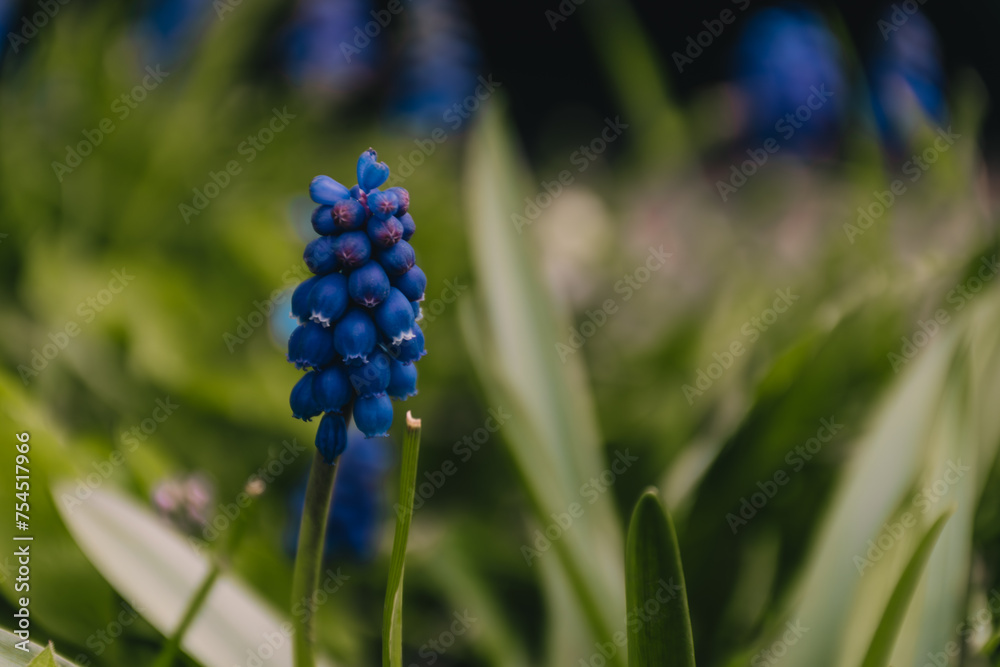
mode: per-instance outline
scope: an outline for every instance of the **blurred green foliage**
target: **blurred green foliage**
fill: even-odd
[[[997,514],[998,287],[988,283],[970,299],[954,295],[998,249],[975,142],[984,97],[972,76],[955,84],[955,126],[963,138],[888,216],[852,242],[842,228],[892,177],[868,142],[850,146],[836,174],[775,163],[724,206],[699,169],[710,139],[693,131],[700,119],[671,102],[668,87],[627,85],[637,71],[664,81],[629,17],[585,7],[599,50],[633,120],[620,161],[597,164],[521,235],[509,220],[567,158],[548,155],[534,174],[523,162],[498,100],[473,124],[452,133],[406,180],[419,230],[413,242],[428,276],[428,304],[450,284],[472,286],[425,323],[429,356],[421,362],[420,395],[405,406],[423,419],[422,473],[460,460],[459,470],[414,513],[404,611],[404,656],[415,656],[465,609],[481,619],[438,664],[577,664],[625,623],[623,525],[642,488],[656,484],[674,512],[700,665],[744,664],[765,649],[795,615],[820,617],[786,664],[859,664],[918,535],[862,578],[849,559],[954,459],[973,461],[974,483],[955,488],[956,511],[941,535],[901,631],[892,664],[908,664],[945,643],[999,582],[1000,518]],[[336,107],[257,74],[258,46],[281,7],[248,2],[210,26],[204,38],[125,119],[111,105],[147,75],[129,39],[124,8],[72,4],[0,72],[0,313],[0,432],[32,434],[33,627],[81,665],[149,664],[170,628],[141,614],[111,643],[98,639],[130,601],[114,577],[77,547],[47,490],[63,479],[74,489],[92,475],[141,507],[164,476],[197,470],[211,475],[219,503],[231,502],[253,474],[291,440],[310,445],[315,425],[291,420],[286,397],[297,376],[267,323],[240,335],[241,322],[300,277],[306,185],[314,174],[352,175],[354,155],[370,145],[395,169],[414,149],[413,138],[386,131],[371,111]],[[319,611],[320,644],[339,665],[376,665],[392,517],[385,516],[383,548],[373,563],[342,563],[349,580]],[[231,570],[268,608],[287,609],[292,567],[283,547],[289,495],[306,471],[307,455],[276,476]],[[621,451],[639,457],[547,551],[525,558],[557,516],[585,496],[584,484],[610,467]],[[661,244],[673,257],[627,300],[614,287]],[[889,359],[941,308],[949,318],[897,375]],[[562,363],[557,350],[609,298],[619,310]],[[466,461],[454,447],[502,407],[513,417]],[[116,127],[68,174],[52,168],[107,117]],[[239,146],[268,124],[276,108],[294,117],[251,162]],[[186,220],[181,212],[233,160],[241,168],[199,214]],[[742,525],[728,520],[780,470],[789,481]],[[180,406],[134,447],[126,434],[152,416],[160,399]],[[844,426],[810,458],[789,455],[815,438],[824,419]],[[575,255],[562,243],[586,218],[600,242]],[[800,297],[765,330],[755,324],[783,289]],[[729,353],[732,363],[703,389],[698,375]],[[1,609],[13,612],[13,581],[3,576]],[[134,276],[118,294],[109,291],[115,272]],[[992,618],[974,637],[978,647],[999,625]],[[9,508],[13,494],[4,483],[0,504]],[[579,291],[559,290],[566,274]]]

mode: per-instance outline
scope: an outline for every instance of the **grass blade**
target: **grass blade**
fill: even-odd
[[[400,474],[400,485],[397,517],[383,618],[382,639],[383,644],[382,661],[383,667],[402,667],[402,602],[404,569],[407,541],[413,510],[421,430],[421,420],[415,419],[407,412],[406,425]]]
[[[666,163],[674,168],[690,155],[690,132],[686,130],[684,117],[673,103],[668,83],[669,76],[663,70],[647,31],[628,5],[614,3],[590,3],[584,10],[584,22],[605,71],[608,83],[613,87],[627,118],[635,124],[638,137],[634,143],[646,165],[661,165]]]
[[[854,605],[861,592],[861,580],[853,557],[866,553],[868,540],[877,538],[885,521],[899,509],[915,483],[926,471],[928,436],[939,415],[942,392],[952,365],[959,329],[954,327],[939,335],[920,357],[889,389],[855,446],[855,451],[840,480],[807,561],[799,584],[788,594],[791,608],[784,620],[799,620],[808,628],[823,628],[823,632],[808,632],[789,648],[784,661],[804,665],[827,664],[840,666],[858,664],[868,643],[868,634],[847,636],[847,631],[859,611]],[[887,589],[895,585],[895,577],[887,579],[881,571],[864,575],[880,579]],[[781,625],[776,625],[773,632],[781,632]]]
[[[559,307],[550,299],[538,273],[530,242],[513,225],[510,215],[523,208],[524,182],[528,173],[512,148],[517,144],[505,124],[503,111],[492,103],[481,111],[476,130],[470,135],[464,187],[467,197],[470,248],[476,275],[475,294],[459,305],[462,329],[471,360],[488,401],[512,412],[513,418],[503,426],[502,438],[524,483],[537,523],[543,526],[580,498],[580,486],[608,467],[582,358],[577,354],[560,358],[555,346],[567,324]],[[571,586],[574,607],[581,611],[593,641],[609,642],[624,616],[621,539],[622,530],[609,493],[587,504],[587,511],[554,544],[552,559],[557,559]],[[618,655],[610,661],[617,667],[625,664]]]
[[[51,642],[44,648],[33,642],[23,640],[16,635],[4,629],[0,629],[0,664],[4,667],[77,667],[77,664],[72,662],[57,655]],[[20,648],[26,646],[27,650]]]
[[[883,667],[889,663],[897,637],[906,615],[911,600],[939,536],[954,509],[948,509],[932,525],[919,543],[895,587],[876,630],[861,667]]]
[[[58,663],[56,662],[54,649],[51,641],[44,650],[28,664],[28,667],[57,667]]]
[[[166,636],[170,636],[182,621],[186,609],[211,569],[211,563],[196,544],[167,525],[146,507],[129,497],[106,488],[92,490],[89,498],[71,510],[58,505],[68,529],[89,559],[115,589],[154,627]],[[223,573],[216,580],[199,612],[181,641],[183,652],[204,667],[227,667],[245,662],[248,651],[256,651],[265,636],[285,636],[282,630],[288,619],[279,615],[253,591],[231,574]],[[292,666],[291,642],[285,641],[276,647],[268,664],[283,667]],[[73,492],[73,484],[55,486],[53,495],[56,499]]]
[[[628,667],[695,667],[693,640],[682,566],[673,524],[654,490],[647,490],[639,500],[632,515],[626,546],[626,598],[630,616],[628,626]],[[645,616],[632,612],[641,609]]]
[[[5,629],[0,629],[0,664],[4,667],[77,667],[76,663],[72,662],[57,655],[51,642],[44,648],[36,643],[24,640]],[[27,650],[22,649],[27,646]]]

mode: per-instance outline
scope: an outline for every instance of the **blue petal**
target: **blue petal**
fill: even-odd
[[[334,347],[345,363],[355,365],[366,360],[368,355],[374,350],[377,342],[377,331],[372,319],[362,311],[358,309],[352,309],[336,324],[333,334]]]
[[[344,186],[328,176],[321,175],[315,177],[310,184],[310,196],[315,203],[331,206],[342,200],[346,199],[350,197],[350,191]]]
[[[371,255],[371,243],[366,233],[361,231],[351,231],[343,234],[336,238],[332,252],[338,265],[347,269],[357,268],[367,262]]]
[[[327,413],[322,417],[316,436],[316,446],[327,463],[332,464],[341,453],[347,448],[347,432],[345,419],[343,415],[335,413]]]
[[[359,429],[364,433],[367,438],[387,436],[393,420],[393,410],[391,401],[386,392],[357,398],[354,407],[354,419]]]
[[[407,212],[399,215],[398,218],[403,226],[403,232],[402,239],[407,242],[414,234],[416,230],[415,222],[410,214]]]
[[[332,220],[337,229],[344,231],[349,231],[361,228],[368,216],[368,212],[364,204],[354,198],[350,198],[339,202],[332,207]]]
[[[296,287],[292,295],[291,302],[291,315],[296,318],[301,322],[305,322],[309,320],[311,315],[309,308],[309,296],[312,288],[321,277],[315,276],[304,281]]]
[[[323,277],[314,285],[310,293],[308,307],[311,320],[319,323],[325,327],[329,327],[339,319],[345,312],[348,305],[348,290],[347,279],[339,273],[334,273]]]
[[[390,248],[402,239],[403,231],[403,227],[400,221],[394,217],[390,217],[386,219],[382,219],[373,216],[368,222],[366,228],[368,237],[374,245],[383,248]]]
[[[341,412],[354,396],[351,387],[345,367],[334,365],[320,372],[314,382],[313,391],[317,405],[323,412]]]
[[[290,406],[292,410],[293,417],[305,421],[311,421],[312,418],[320,414],[322,410],[316,400],[314,382],[317,375],[315,372],[309,372],[302,377],[292,389],[290,397]]]
[[[371,165],[375,164],[377,160],[377,154],[375,150],[370,148],[360,154],[357,164],[356,175],[360,190],[366,190],[362,184],[365,170]]]
[[[352,272],[349,278],[349,293],[352,300],[362,306],[371,307],[378,305],[388,296],[390,288],[390,281],[382,268],[377,262],[370,262]]]
[[[402,341],[413,337],[415,325],[412,306],[403,294],[397,288],[391,288],[388,297],[380,304],[373,309],[374,320],[381,334],[394,345],[398,345]]]
[[[333,207],[326,205],[321,205],[314,210],[311,217],[312,226],[315,232],[320,235],[330,235],[336,233],[337,229],[331,214]]]
[[[408,271],[415,263],[415,253],[411,245],[404,240],[401,240],[391,247],[386,249],[380,249],[376,254],[376,259],[383,267],[389,276],[398,276]]]
[[[383,162],[376,162],[371,164],[366,165],[359,184],[364,191],[368,192],[380,186],[388,179],[390,168]]]
[[[410,205],[410,196],[408,191],[404,188],[397,186],[386,189],[386,193],[392,193],[396,198],[398,205],[397,215],[403,215],[407,213]]]
[[[289,340],[289,347],[288,360],[295,364],[297,368],[321,368],[328,365],[334,360],[335,354],[333,335],[325,328],[315,322],[308,322],[296,328]]]
[[[336,270],[338,260],[335,253],[338,237],[322,236],[308,243],[303,254],[303,258],[310,271],[318,275],[328,274]]]
[[[368,193],[367,205],[373,216],[383,220],[387,219],[395,215],[399,207],[399,203],[395,194],[389,191],[381,191],[376,189]]]
[[[412,363],[403,363],[394,359],[390,363],[390,379],[387,388],[387,392],[390,397],[401,400],[416,395],[417,373],[416,365]]]
[[[390,358],[387,354],[381,352],[370,355],[368,361],[357,367],[350,369],[350,384],[357,396],[367,396],[385,392],[390,380]]]
[[[421,358],[426,355],[424,336],[421,329],[418,325],[414,325],[413,330],[415,335],[411,338],[402,341],[397,345],[392,346],[390,352],[397,361],[404,363],[409,363],[417,361]]]
[[[423,299],[427,283],[427,278],[423,271],[417,266],[413,266],[404,274],[395,278],[392,282],[393,286],[400,290],[409,301],[419,301]]]

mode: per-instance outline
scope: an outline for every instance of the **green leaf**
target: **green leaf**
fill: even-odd
[[[18,644],[24,645],[23,641],[16,635],[4,629],[0,629],[0,664],[4,667],[79,667],[74,663],[56,655],[51,643],[45,648],[28,640],[27,645],[27,651],[17,648]]]
[[[640,20],[627,4],[615,3],[590,3],[584,9],[584,25],[588,30],[604,69],[608,84],[612,86],[619,100],[627,122],[634,124],[636,135],[633,145],[644,159],[644,163],[656,169],[665,164],[675,167],[690,155],[691,134],[675,104],[666,83],[670,78],[663,72],[653,44]]]
[[[982,494],[988,481],[988,472],[994,469],[1000,437],[1000,414],[996,410],[1000,353],[996,341],[996,332],[1000,322],[1000,311],[997,307],[997,284],[963,311],[953,324],[963,328],[963,343],[959,350],[942,400],[940,425],[931,435],[933,457],[924,484],[954,473],[948,469],[959,462],[970,469],[946,495],[957,508],[939,537],[939,542],[926,566],[922,584],[915,595],[921,606],[909,614],[892,659],[894,665],[905,664],[929,653],[934,653],[954,638],[953,629],[967,614],[974,546],[974,527],[983,505]]]
[[[476,610],[476,636],[469,649],[481,655],[491,667],[523,667],[531,664],[522,634],[512,625],[516,619],[505,613],[499,593],[505,587],[485,574],[488,567],[477,555],[481,551],[486,534],[493,529],[476,519],[457,523],[438,540],[422,545],[419,567],[431,577],[455,609],[467,608]],[[411,554],[411,567],[415,554]]]
[[[849,627],[862,627],[862,617],[867,610],[881,608],[881,604],[858,609],[854,606],[858,597],[867,590],[877,590],[867,578],[876,577],[888,591],[895,583],[897,577],[886,578],[881,570],[866,572],[864,588],[854,557],[867,552],[869,540],[876,539],[884,524],[910,497],[910,490],[926,469],[928,434],[938,419],[943,389],[951,369],[960,329],[954,326],[940,334],[889,390],[856,444],[852,459],[846,467],[814,543],[799,584],[790,596],[792,607],[782,621],[766,633],[775,636],[781,632],[784,620],[799,620],[806,627],[824,630],[808,632],[788,648],[786,660],[803,665],[825,664],[840,665],[858,664],[867,648],[870,631],[848,634]],[[884,559],[875,565],[887,568],[891,561]]]
[[[470,136],[464,182],[470,247],[476,275],[475,294],[458,302],[460,321],[471,361],[490,404],[512,414],[499,431],[522,479],[538,523],[544,526],[574,502],[581,501],[580,486],[607,468],[586,373],[580,354],[560,355],[556,343],[563,341],[567,328],[564,315],[547,295],[545,284],[539,278],[527,231],[522,235],[510,216],[524,208],[523,182],[529,172],[517,160],[512,148],[516,143],[505,126],[503,113],[491,103],[480,114],[476,130]],[[591,640],[609,642],[624,616],[622,576],[621,527],[609,493],[587,502],[587,511],[554,543],[553,551],[538,558],[556,560],[572,587],[566,610],[549,598],[551,623],[582,614]],[[620,655],[612,659],[615,665],[623,665]]]
[[[1000,414],[995,410],[1000,364],[995,335],[1000,318],[995,299],[980,298],[947,325],[896,380],[858,442],[835,495],[798,587],[787,596],[793,607],[785,617],[824,631],[808,633],[789,649],[785,660],[800,664],[830,664],[842,667],[861,664],[912,550],[923,535],[910,531],[900,540],[899,555],[868,562],[864,555],[893,516],[922,513],[912,492],[954,474],[949,468],[960,465],[984,472],[993,468],[999,442]],[[895,665],[909,664],[949,642],[966,609],[974,516],[986,478],[983,472],[961,475],[957,483],[949,485],[948,500],[957,507],[928,561],[911,610],[900,629],[890,661]],[[778,635],[780,625],[765,634]]]
[[[947,510],[935,521],[921,540],[914,552],[895,587],[876,630],[861,667],[883,667],[889,663],[896,640],[906,615],[911,600],[923,573],[926,564],[948,519],[954,510],[952,508]]]
[[[383,667],[402,667],[402,608],[403,580],[407,541],[413,510],[421,430],[421,420],[413,418],[407,411],[406,420],[406,433],[404,438],[400,480],[397,517],[384,610],[382,636],[383,645],[382,660]]]
[[[28,667],[57,667],[57,663],[55,658],[55,654],[52,643],[50,642],[47,647],[28,664]]]
[[[643,494],[635,507],[629,529],[626,550],[626,597],[628,610],[643,609],[649,618],[642,623],[628,622],[628,667],[695,667],[694,648],[682,565],[673,523],[653,488]],[[651,608],[657,609],[656,613],[648,614]]]
[[[32,558],[32,581],[43,582],[31,590],[31,613],[33,618],[44,619],[45,630],[53,636],[83,647],[93,632],[95,619],[112,619],[116,613],[115,594],[90,563],[63,526],[54,499],[44,492],[54,478],[73,474],[73,461],[78,460],[80,449],[68,446],[55,427],[56,420],[27,392],[17,377],[0,371],[0,432],[11,433],[28,432],[30,436],[31,486],[31,527],[33,535],[45,536],[45,555],[58,553],[58,557]],[[16,588],[15,576],[0,576],[0,594],[14,607],[22,594]],[[11,507],[15,501],[15,485],[7,482],[0,484],[0,506]],[[8,545],[17,532],[13,520],[0,523],[0,541]]]
[[[80,547],[107,580],[136,610],[165,636],[171,636],[181,622],[192,598],[203,583],[211,567],[209,558],[202,554],[196,542],[183,536],[130,498],[105,488],[94,490],[86,500],[71,506],[57,503],[64,522]],[[274,653],[268,664],[289,667],[292,663],[290,623],[275,612],[251,590],[231,575],[223,574],[216,581],[202,608],[185,634],[181,646],[184,651],[206,667],[228,667],[245,662],[249,654],[256,654],[264,645]],[[72,485],[54,487],[53,495],[72,494]]]

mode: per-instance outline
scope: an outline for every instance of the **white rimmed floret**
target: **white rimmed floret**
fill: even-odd
[[[326,317],[321,313],[315,310],[311,312],[310,320],[317,323],[321,324],[325,328],[329,328],[333,322],[332,322],[331,318]]]

